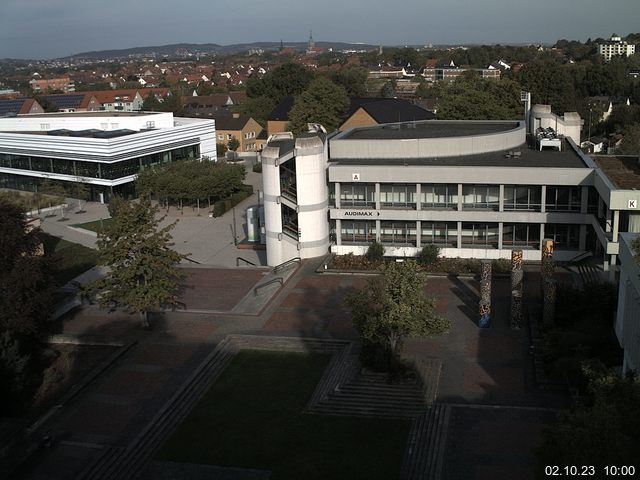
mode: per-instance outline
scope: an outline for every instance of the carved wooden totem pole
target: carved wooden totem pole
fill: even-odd
[[[492,265],[490,260],[483,260],[481,264],[480,283],[480,295],[479,316],[480,314],[479,324],[480,328],[487,328],[490,326],[491,316],[491,291],[492,269]]]
[[[523,250],[513,250],[511,260],[511,293],[510,316],[510,324],[512,329],[518,329],[522,327],[523,311],[522,305],[523,295],[523,271],[522,267],[523,257]]]
[[[555,313],[556,291],[556,285],[553,278],[555,269],[555,265],[553,259],[553,240],[549,239],[544,239],[542,245],[541,285],[542,289],[543,315],[543,324],[548,325],[553,324]]]

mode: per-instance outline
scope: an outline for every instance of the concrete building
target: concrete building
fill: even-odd
[[[608,175],[620,168],[621,161],[595,161],[578,148],[581,120],[577,114],[553,115],[548,106],[533,106],[529,121],[421,121],[352,128],[328,139],[329,154],[326,169],[321,169],[320,151],[326,149],[324,138],[307,153],[297,139],[272,138],[263,152],[265,214],[268,231],[267,253],[269,264],[274,265],[295,256],[305,257],[325,253],[324,229],[330,233],[330,250],[337,254],[364,254],[373,241],[382,242],[388,256],[413,257],[427,244],[439,245],[443,256],[467,258],[510,258],[512,248],[524,249],[524,260],[540,261],[542,238],[554,239],[556,260],[568,260],[588,251],[596,252],[606,269],[617,260],[619,231],[639,231],[640,173],[620,176],[626,181],[638,184],[638,190],[612,180]],[[302,215],[314,211],[314,222],[309,228],[301,226]],[[287,199],[286,186],[293,178],[296,194]],[[314,197],[299,204],[299,192]],[[306,169],[303,177],[297,166],[311,166],[314,173]],[[297,169],[283,168],[288,163]],[[326,187],[327,196],[320,195]]]
[[[598,44],[598,53],[603,56],[605,61],[609,62],[613,56],[629,56],[635,54],[635,45],[622,40],[621,37],[614,34],[610,38],[610,40]]]
[[[624,352],[622,371],[623,375],[634,372],[638,372],[640,368],[640,268],[634,256],[640,253],[634,250],[632,243],[639,235],[625,233],[621,235],[620,248],[620,275],[618,295],[618,306],[615,324],[615,333]]]
[[[139,171],[152,166],[188,158],[216,157],[215,121],[185,118],[174,118],[172,113],[138,112],[74,112],[25,115],[9,118],[0,118],[0,187],[34,191],[45,181],[58,182],[67,187],[72,182],[81,182],[90,185],[91,199],[107,201],[114,192],[124,196],[134,194],[134,181]]]

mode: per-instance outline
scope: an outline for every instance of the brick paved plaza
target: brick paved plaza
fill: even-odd
[[[62,441],[35,458],[31,470],[19,472],[26,478],[69,478],[79,472],[109,447],[127,447],[221,339],[229,333],[347,339],[356,338],[344,300],[345,296],[362,287],[368,279],[364,275],[315,274],[316,263],[304,264],[275,295],[260,315],[235,315],[230,312],[266,273],[261,269],[188,269],[182,298],[188,308],[209,310],[213,313],[168,312],[152,317],[152,328],[149,332],[138,327],[137,316],[119,312],[107,313],[92,306],[68,316],[61,327],[61,333],[78,336],[100,336],[138,342],[42,427]],[[451,416],[446,428],[442,479],[531,478],[533,459],[530,449],[538,443],[542,427],[553,420],[553,412],[538,407],[561,407],[564,399],[536,390],[533,384],[526,329],[514,331],[508,327],[507,310],[508,279],[495,280],[493,286],[493,320],[491,329],[481,330],[477,325],[478,283],[472,278],[430,277],[425,288],[426,295],[435,297],[437,311],[452,320],[452,331],[440,337],[406,340],[404,352],[407,358],[420,362],[438,360],[442,366],[436,399],[451,405]]]

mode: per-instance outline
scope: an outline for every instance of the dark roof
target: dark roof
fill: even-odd
[[[592,157],[598,165],[617,188],[622,189],[640,189],[640,167],[637,156],[601,156],[593,155]]]
[[[411,158],[373,159],[369,158],[357,159],[350,159],[330,158],[330,162],[342,165],[384,165],[401,167],[407,165],[440,166],[483,167],[493,166],[502,167],[524,167],[555,168],[588,168],[581,158],[567,143],[563,142],[563,151],[542,150],[532,149],[523,144],[520,149],[520,157],[515,158],[509,155],[509,152],[515,150],[486,153],[474,155],[466,155],[454,157],[422,158]]]
[[[396,124],[392,123],[378,126],[356,128],[348,132],[339,139],[364,139],[368,140],[399,139],[433,138],[454,137],[481,135],[504,132],[515,129],[519,126],[519,122],[478,122],[456,121],[434,121],[430,122]]]
[[[294,104],[295,98],[292,96],[287,96],[282,99],[270,113],[267,118],[267,120],[276,121],[288,121],[288,115]]]
[[[405,100],[399,99],[392,98],[388,99],[380,99],[377,101],[367,102],[360,106],[378,123],[388,123],[408,121],[431,120],[437,118],[434,113],[424,109]]]
[[[226,115],[224,116],[214,116],[213,118],[216,123],[216,130],[242,130],[246,124],[249,120],[249,117],[234,117],[230,115]]]
[[[270,141],[267,145],[269,147],[279,147],[280,150],[278,155],[282,156],[294,150],[295,146],[295,139],[281,139],[279,140],[274,140]]]
[[[60,129],[47,131],[47,135],[59,136],[76,137],[101,138],[106,139],[115,138],[132,134],[137,132],[133,130],[125,129],[111,130],[107,131],[95,129],[91,129],[75,131],[64,129]]]
[[[86,93],[80,93],[76,94],[63,94],[41,95],[40,98],[45,99],[50,102],[54,104],[61,109],[75,108],[79,108],[85,98]]]
[[[16,99],[4,99],[0,100],[0,117],[5,116],[18,115],[20,112],[24,104],[28,99],[26,98],[20,98]]]

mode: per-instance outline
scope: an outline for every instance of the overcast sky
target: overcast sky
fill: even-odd
[[[179,42],[228,44],[258,41],[307,41],[311,29],[315,41],[339,41],[389,45],[471,43],[552,43],[561,38],[585,40],[589,37],[607,37],[614,32],[623,35],[640,30],[640,0],[438,0],[324,0],[312,2],[305,0],[182,0],[178,2],[139,0],[0,0],[0,58],[54,58],[87,51],[170,44]]]

